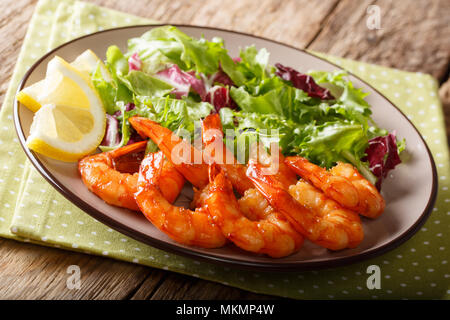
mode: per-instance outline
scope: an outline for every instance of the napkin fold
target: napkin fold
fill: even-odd
[[[432,77],[426,74],[406,72],[315,53],[360,77],[380,91],[398,106],[418,128],[426,140],[433,154],[438,168],[439,188],[436,206],[424,227],[408,241],[395,250],[376,258],[348,266],[326,270],[292,273],[276,273],[253,272],[202,262],[168,253],[140,243],[105,226],[73,205],[48,184],[27,160],[20,146],[13,127],[12,114],[13,101],[19,81],[29,67],[41,56],[53,48],[71,39],[100,30],[127,25],[155,23],[153,21],[75,0],[39,0],[32,18],[0,113],[0,168],[0,225],[0,236],[25,241],[105,256],[199,277],[256,292],[301,299],[340,299],[449,298],[449,275],[447,262],[449,258],[448,227],[450,222],[449,159],[441,105],[437,95],[438,85]],[[382,273],[382,284],[379,290],[367,289],[367,267],[371,265],[379,265]]]

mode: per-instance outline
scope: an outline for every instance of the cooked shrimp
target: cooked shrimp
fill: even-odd
[[[202,121],[202,139],[205,146],[205,151],[224,172],[238,193],[242,195],[246,190],[254,187],[250,179],[246,175],[246,167],[242,164],[238,163],[232,152],[223,144],[223,135],[221,122],[219,114],[211,114]]]
[[[255,187],[251,181],[246,175],[246,166],[239,163],[223,142],[223,135],[221,121],[218,114],[211,114],[202,121],[202,139],[205,146],[205,151],[208,157],[210,158],[223,170],[237,192],[242,195],[247,190]],[[278,157],[279,161],[277,175],[278,179],[283,182],[286,187],[292,184],[295,184],[297,180],[294,172],[285,164],[283,156],[280,151]],[[260,162],[269,167],[271,159],[268,153],[262,148],[256,150],[252,150],[252,153],[259,152],[252,157],[257,157]],[[215,154],[217,150],[220,154]]]
[[[303,237],[294,230],[287,221],[280,217],[278,213],[274,212],[268,212],[264,219],[260,219],[253,221],[244,216],[240,210],[238,202],[234,195],[232,186],[230,182],[226,177],[224,172],[220,172],[215,176],[210,185],[209,190],[209,195],[205,200],[213,220],[220,228],[225,236],[239,247],[247,251],[266,254],[272,257],[283,257],[291,254],[299,249],[303,242]]]
[[[338,202],[346,208],[355,208],[358,203],[358,195],[354,186],[346,179],[342,177],[332,175],[327,170],[312,163],[303,157],[295,156],[285,158],[285,163],[294,171],[303,178],[311,183],[316,187],[322,190],[327,195]]]
[[[298,174],[303,178],[312,183],[315,187],[320,189],[329,197],[336,201],[344,207],[357,212],[366,217],[375,218],[379,216],[384,210],[385,202],[383,198],[372,184],[359,174],[356,168],[349,164],[339,162],[336,166],[332,168],[328,171],[310,162],[306,159],[301,157],[296,156],[286,158],[284,162],[289,166]]]
[[[226,235],[232,235],[230,239],[245,250],[263,253],[273,256],[281,257],[290,254],[298,249],[303,241],[302,236],[296,232],[285,218],[271,207],[263,196],[255,189],[253,184],[246,174],[246,167],[238,163],[234,156],[226,147],[223,142],[223,134],[219,114],[214,114],[206,117],[202,123],[202,138],[205,146],[205,150],[221,169],[237,192],[243,195],[237,202],[237,208],[233,194],[228,196],[232,202],[224,213],[220,211],[214,216],[218,219],[223,219],[221,226]],[[295,174],[282,162],[283,169],[279,173],[279,179],[287,182],[291,177],[295,183]],[[203,192],[195,194],[194,201],[202,203],[209,198]],[[231,232],[240,225],[242,228],[249,226],[249,234],[243,234],[241,230],[237,232]],[[271,237],[280,233],[282,238],[276,244]],[[261,152],[260,160],[266,161],[270,160],[267,154]],[[266,232],[264,237],[257,237],[261,233]]]
[[[141,161],[140,169],[141,175],[143,175],[142,179],[150,180],[154,176],[159,175],[156,183],[165,199],[170,203],[173,203],[176,199],[181,191],[185,183],[185,179],[175,168],[171,162],[166,159],[162,151],[157,151],[159,152],[147,154],[145,161]]]
[[[88,189],[108,203],[117,206],[139,211],[139,209],[134,198],[134,194],[137,190],[138,172],[145,149],[146,145],[146,141],[142,141],[111,151],[101,153],[86,157],[80,160],[78,165],[82,180]],[[164,195],[169,202],[173,202],[178,196],[184,184],[184,179],[173,167],[170,162],[165,161],[158,164],[161,168],[162,172],[159,184]],[[175,172],[179,177],[171,179]]]
[[[143,191],[136,192],[136,200],[144,214],[161,230],[177,241],[186,244],[192,244],[204,247],[214,247],[222,245],[225,237],[230,239],[243,249],[278,257],[290,254],[299,248],[303,240],[302,236],[295,232],[286,220],[277,213],[270,213],[264,220],[252,221],[246,218],[240,211],[230,183],[225,177],[224,173],[215,178],[211,177],[211,183],[206,188],[197,190],[194,202],[196,207],[195,211],[169,206],[164,201],[157,193],[158,189],[154,187],[154,182],[159,181],[155,177],[155,172],[150,173],[145,180],[141,172],[139,186]],[[131,123],[137,130],[145,135],[149,134],[165,153],[172,154],[176,146],[171,142],[184,143],[177,137],[173,137],[171,132],[166,129],[162,130],[158,125],[146,119],[132,118]],[[185,175],[196,179],[195,171],[208,170],[209,165],[205,162],[196,166],[189,164],[182,166],[180,172]],[[219,192],[218,186],[222,186],[227,183],[227,194]],[[191,145],[188,150],[192,152],[197,152]],[[141,169],[145,167],[147,159],[144,159]],[[221,232],[222,238],[217,236],[217,229]],[[155,132],[161,133],[160,137],[154,136]],[[174,221],[168,221],[166,217],[171,217]],[[227,207],[223,207],[223,203],[227,203]],[[239,215],[238,220],[233,214]],[[210,215],[213,220],[208,220]],[[148,176],[154,177],[148,180]],[[174,165],[178,170],[179,166]]]
[[[261,193],[255,188],[252,188],[245,191],[244,195],[240,198],[238,200],[239,207],[241,212],[249,219],[254,221],[267,218],[271,214],[275,211],[274,210],[267,201]],[[278,216],[285,221],[287,220],[281,215]]]
[[[291,185],[289,188],[289,192],[293,198],[306,208],[308,208],[316,214],[322,219],[326,219],[327,221],[331,221],[345,230],[348,238],[348,243],[347,247],[354,248],[363,240],[364,234],[360,218],[357,213],[344,208],[335,201],[325,196],[326,195],[306,181],[299,180],[296,185]]]
[[[312,193],[310,187],[304,196],[300,191],[299,202],[289,192],[290,190],[297,198],[297,191],[300,189],[296,186],[291,186],[288,191],[275,175],[262,175],[262,166],[254,161],[250,161],[248,167],[247,174],[253,182],[258,190],[263,194],[273,208],[285,216],[296,230],[313,242],[326,248],[333,250],[339,250],[356,246],[362,239],[362,230],[360,224],[359,217],[354,213],[346,210],[342,210],[336,203],[330,203],[319,191]]]
[[[202,151],[195,148],[188,142],[182,139],[168,129],[149,119],[135,116],[129,119],[129,121],[135,130],[140,134],[149,137],[157,144],[159,148],[174,166],[190,183],[198,188],[203,188],[209,183],[208,171],[208,167],[203,161],[203,156]],[[199,163],[195,163],[195,160],[199,160]]]
[[[222,210],[214,210],[218,205],[216,204],[209,208],[213,210],[212,216],[218,219],[228,219],[223,225],[222,231],[226,234],[230,235],[230,239],[243,249],[249,251],[266,253],[272,256],[278,255],[278,257],[289,255],[299,249],[303,241],[301,236],[280,213],[276,212],[258,190],[252,188],[245,191],[243,196],[237,200],[238,209],[235,204],[235,199],[231,192],[229,198],[221,200],[230,204],[232,214],[230,219],[230,214],[226,215]],[[207,200],[210,195],[209,188],[203,190],[195,193],[193,204],[196,206],[207,204]],[[250,235],[241,231],[237,232],[231,232],[233,228],[237,228],[239,224],[243,226],[250,225],[254,229],[249,229]],[[266,244],[266,242],[273,243],[271,236],[276,233],[282,233],[284,238],[279,240],[279,243],[272,246]],[[269,234],[266,234],[266,238],[258,236],[262,231],[270,228]],[[281,245],[281,248],[275,249],[276,245]],[[255,225],[257,225],[259,229],[255,231]],[[293,242],[289,241],[289,236]]]
[[[153,225],[173,239],[181,244],[190,245],[206,248],[214,248],[224,246],[226,239],[218,226],[210,219],[207,207],[202,207],[198,208],[194,211],[181,207],[177,207],[170,204],[163,195],[160,182],[162,171],[158,169],[164,157],[162,153],[148,154],[141,164],[138,183],[138,190],[135,194],[136,201],[146,218],[151,221]],[[172,180],[175,187],[179,186],[180,174],[173,172]]]
[[[109,204],[134,210],[140,211],[134,199],[134,194],[137,188],[138,173],[121,172],[115,169],[114,161],[126,155],[145,151],[146,141],[142,141],[134,144],[122,147],[112,151],[100,153],[83,158],[79,161],[78,168],[83,182],[88,188],[92,192]],[[125,166],[122,166],[123,171]]]
[[[339,177],[343,177],[349,180],[356,189],[358,194],[359,199],[357,207],[354,210],[367,217],[371,218],[375,218],[381,215],[385,208],[385,201],[374,185],[372,184],[361,175],[355,167],[348,163],[338,162],[337,165],[330,169],[330,173],[334,176]]]

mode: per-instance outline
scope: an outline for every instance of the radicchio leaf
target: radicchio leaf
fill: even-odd
[[[134,53],[129,57],[128,62],[129,70],[140,70],[142,66],[142,62],[139,57],[137,53]]]
[[[229,86],[233,86],[235,85],[229,76],[221,69],[218,70],[211,78],[211,82],[212,84],[217,83],[224,84],[222,85]]]
[[[314,97],[319,98],[323,100],[328,100],[335,99],[332,95],[328,89],[321,87],[315,83],[314,79],[310,76],[299,72],[293,69],[294,68],[287,67],[279,63],[274,64],[277,68],[276,75],[285,80],[291,82],[294,87],[302,90],[306,92],[310,97]]]
[[[105,135],[101,143],[102,146],[107,146],[109,147],[117,145],[120,143],[119,122],[115,116],[112,116],[108,114],[106,114],[106,130]]]
[[[135,109],[136,107],[134,103],[128,103],[125,107],[125,111],[130,111]]]
[[[206,95],[206,91],[205,86],[202,80],[197,78],[194,73],[190,73],[182,71],[177,65],[172,65],[172,66],[157,73],[156,77],[170,84],[176,88],[173,92],[178,99],[189,94],[190,89],[191,89],[200,95],[200,96],[203,101]]]
[[[222,108],[227,107],[231,109],[236,109],[237,107],[236,103],[234,102],[229,93],[229,89],[226,87],[224,87],[216,85],[209,90],[204,101],[208,102],[214,106],[216,112],[218,113]]]
[[[387,135],[374,138],[369,141],[369,145],[365,152],[366,152],[367,156],[361,160],[368,161],[370,170],[378,178],[376,186],[379,191],[381,188],[382,179],[386,178],[389,171],[395,168],[395,166],[401,163],[401,160],[399,156],[397,146],[395,132],[394,132]]]

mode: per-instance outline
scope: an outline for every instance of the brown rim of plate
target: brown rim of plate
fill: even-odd
[[[377,248],[349,256],[337,258],[332,260],[327,259],[320,261],[302,261],[278,263],[276,258],[273,263],[265,262],[249,262],[236,259],[211,256],[205,253],[192,251],[186,248],[175,246],[167,242],[152,238],[144,234],[126,226],[106,216],[101,212],[82,200],[64,186],[59,184],[57,179],[51,174],[33,152],[25,146],[26,139],[20,122],[18,109],[20,104],[14,98],[13,113],[15,127],[21,146],[33,165],[44,178],[60,193],[66,198],[89,215],[110,227],[136,240],[160,249],[192,258],[197,258],[203,261],[224,264],[233,267],[240,267],[248,270],[269,271],[296,271],[331,268],[354,263],[378,256],[399,246],[412,237],[426,221],[431,212],[437,196],[437,172],[435,163],[428,146],[419,131],[400,109],[395,106],[389,99],[362,79],[348,71],[346,72],[365,84],[381,96],[404,117],[418,134],[426,149],[432,168],[432,190],[426,207],[418,219],[411,227],[396,238]],[[91,34],[85,35],[69,41],[51,50],[34,63],[26,73],[19,84],[16,94],[23,89],[25,83],[32,72],[43,60],[61,48],[81,39],[94,36],[101,33],[117,30],[145,27],[151,28],[169,25],[180,27],[203,29],[226,32],[247,36],[263,40],[303,52],[327,63],[338,69],[343,70],[340,66],[314,55],[303,49],[266,38],[232,30],[183,24],[146,24],[121,27],[99,31]]]

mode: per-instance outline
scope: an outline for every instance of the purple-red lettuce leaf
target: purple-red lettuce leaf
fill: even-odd
[[[213,84],[218,83],[227,86],[235,86],[235,85],[231,78],[220,68],[219,71],[212,75],[210,81]]]
[[[238,107],[234,101],[231,97],[228,89],[229,88],[216,85],[210,89],[206,95],[205,99],[204,101],[209,103],[214,106],[215,111],[218,112],[223,108],[228,107],[226,108],[235,109]]]
[[[142,62],[137,53],[133,53],[128,59],[128,62],[129,70],[141,70],[142,64]]]
[[[101,143],[101,146],[112,147],[117,145],[121,142],[120,141],[119,122],[116,116],[106,114],[106,129],[104,137]]]
[[[300,73],[292,68],[283,65],[279,63],[276,63],[275,66],[277,68],[276,75],[285,80],[290,82],[294,87],[302,90],[306,92],[310,97],[314,97],[319,98],[323,100],[331,100],[335,99],[332,95],[329,90],[318,85],[310,75]]]
[[[197,78],[194,73],[191,73],[183,71],[176,65],[172,65],[172,66],[161,71],[154,75],[161,80],[167,82],[175,88],[172,92],[178,99],[184,96],[188,96],[191,89],[195,92],[200,96],[202,100],[205,99],[206,93],[205,85],[202,79]]]
[[[376,137],[369,140],[369,145],[365,151],[367,155],[362,161],[368,161],[370,170],[378,179],[376,183],[376,186],[380,191],[381,187],[382,180],[387,177],[389,171],[394,169],[396,165],[400,164],[401,160],[399,156],[399,152],[396,140],[395,131],[385,136]]]

